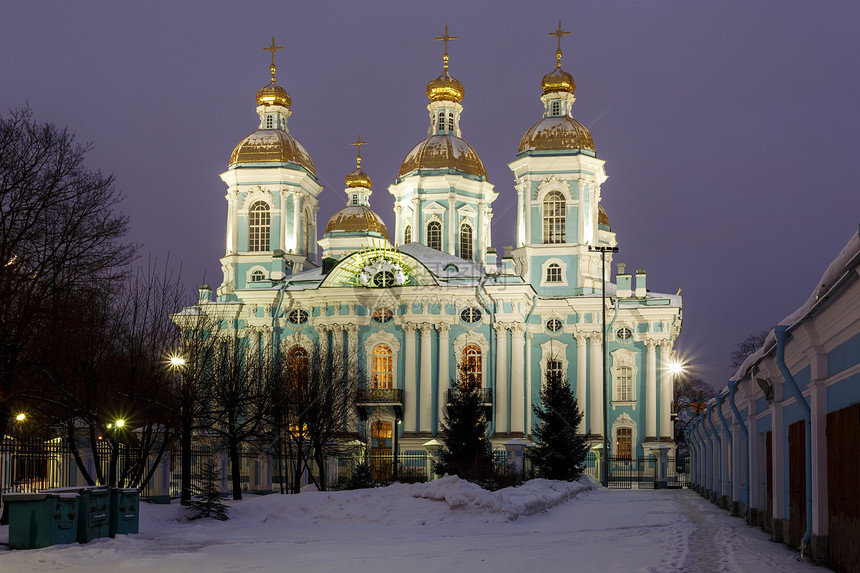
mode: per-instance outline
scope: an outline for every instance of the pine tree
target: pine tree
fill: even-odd
[[[478,384],[472,384],[467,381],[455,381],[452,385],[446,413],[443,420],[441,436],[444,445],[440,450],[436,472],[439,476],[447,473],[471,481],[493,479],[495,475],[491,443],[486,436],[487,423],[483,401],[484,390]]]
[[[559,373],[549,373],[541,393],[541,406],[533,406],[533,410],[539,421],[539,425],[535,430],[535,435],[538,445],[527,454],[542,476],[548,479],[572,481],[578,479],[582,471],[582,465],[588,453],[588,446],[584,435],[577,433],[576,429],[581,421],[583,415],[565,377]]]
[[[212,458],[208,458],[203,464],[201,470],[202,487],[194,486],[195,494],[188,507],[194,513],[189,519],[196,519],[209,517],[222,521],[229,519],[228,512],[229,508],[223,503],[218,483],[221,479],[220,472],[217,468],[215,462]]]

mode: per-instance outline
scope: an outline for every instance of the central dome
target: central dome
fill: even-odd
[[[294,163],[299,165],[316,178],[315,166],[307,152],[301,144],[284,131],[275,129],[262,129],[254,132],[241,141],[234,150],[230,159],[230,167],[239,164],[279,163]]]
[[[565,116],[553,116],[544,118],[532,126],[523,137],[518,150],[518,154],[529,151],[550,150],[587,150],[593,153],[595,149],[592,137],[588,129],[575,119]]]
[[[328,223],[325,229],[325,234],[332,232],[347,232],[370,233],[377,233],[390,242],[388,230],[384,223],[378,215],[368,207],[363,205],[357,206],[348,206],[334,214]]]
[[[484,165],[473,148],[466,141],[451,134],[444,135],[432,135],[418,144],[408,153],[401,165],[399,172],[399,177],[404,177],[416,171],[424,170],[458,172],[486,180],[487,174]]]

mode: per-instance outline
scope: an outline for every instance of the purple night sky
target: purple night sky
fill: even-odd
[[[855,1],[589,2],[342,2],[54,2],[36,0],[5,5],[0,20],[0,114],[29,103],[37,119],[69,127],[82,142],[93,142],[89,167],[113,173],[126,198],[122,207],[131,217],[131,240],[144,245],[142,253],[180,265],[187,284],[220,283],[226,216],[225,186],[219,178],[235,145],[258,126],[254,93],[269,81],[270,54],[262,50],[274,37],[285,49],[277,52],[278,81],[292,96],[291,134],[309,151],[324,187],[317,221],[321,229],[345,201],[343,177],[354,168],[356,133],[370,144],[362,148],[363,168],[375,181],[371,205],[393,230],[393,198],[387,192],[406,153],[427,134],[426,83],[440,73],[444,24],[461,40],[450,43],[451,73],[465,85],[462,135],[480,155],[499,196],[494,204],[493,239],[497,249],[514,242],[515,193],[509,168],[523,133],[542,115],[540,79],[554,67],[556,39],[547,35],[561,18],[565,31],[563,66],[577,82],[574,116],[591,130],[599,157],[607,161],[603,201],[620,246],[616,261],[647,270],[650,290],[673,293],[683,288],[684,324],[678,347],[712,386],[721,387],[727,378],[730,350],[749,333],[773,325],[805,302],[820,275],[860,224],[860,159],[859,3]]]

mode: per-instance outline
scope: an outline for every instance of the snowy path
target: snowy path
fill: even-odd
[[[142,506],[141,534],[113,539],[98,539],[86,545],[61,546],[31,551],[0,551],[0,572],[86,571],[90,573],[205,571],[209,573],[259,571],[378,573],[385,570],[409,573],[461,570],[528,573],[561,572],[646,572],[651,573],[786,572],[827,571],[795,560],[796,552],[770,541],[765,533],[729,515],[690,491],[614,491],[604,490],[580,491],[575,498],[529,516],[537,508],[554,505],[587,485],[545,482],[499,494],[489,494],[458,481],[440,486],[399,486],[354,492],[319,493],[251,498],[232,508],[229,522],[187,522],[179,506]],[[0,542],[8,535],[8,527],[0,527]]]

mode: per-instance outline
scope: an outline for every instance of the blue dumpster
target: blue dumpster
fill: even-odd
[[[38,493],[21,493],[3,495],[4,508],[8,509],[9,529],[9,549],[29,549],[45,547],[52,545],[72,543],[76,541],[79,497],[77,493],[60,493],[56,494]]]
[[[109,534],[111,538],[118,534],[137,534],[139,529],[139,490],[134,489],[112,488],[110,494],[110,505]]]
[[[84,487],[58,488],[43,490],[43,493],[79,493],[79,508],[77,526],[77,542],[86,543],[95,538],[109,536],[110,488],[107,486],[89,486]]]

